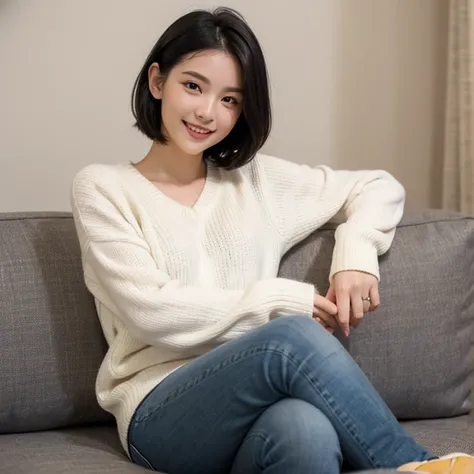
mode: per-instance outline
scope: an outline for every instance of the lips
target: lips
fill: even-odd
[[[183,121],[189,128],[197,133],[208,134],[213,132],[213,131],[204,127],[199,126]]]
[[[183,120],[183,123],[188,133],[193,139],[198,140],[204,140],[208,138],[214,132],[200,127],[197,127],[191,124],[189,124]]]

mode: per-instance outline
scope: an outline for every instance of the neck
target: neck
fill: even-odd
[[[165,145],[153,142],[149,151],[142,161],[136,165],[146,172],[151,180],[185,185],[190,183],[205,176],[206,172],[206,165],[201,154],[197,155],[189,155],[178,149],[171,144]]]

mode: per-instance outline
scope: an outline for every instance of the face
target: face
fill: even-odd
[[[237,61],[228,53],[220,51],[207,51],[193,54],[183,60],[174,67],[163,81],[160,76],[158,63],[154,63],[149,69],[149,85],[152,95],[157,99],[162,99],[162,119],[163,133],[168,139],[171,146],[176,146],[185,153],[191,155],[199,155],[206,149],[223,140],[231,131],[240,116],[242,109],[242,81],[240,67]]]

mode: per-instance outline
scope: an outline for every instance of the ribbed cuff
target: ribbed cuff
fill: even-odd
[[[289,279],[279,278],[275,288],[274,289],[276,292],[275,305],[272,309],[274,312],[299,315],[313,316],[314,298],[316,291],[314,285]]]
[[[378,256],[377,250],[373,244],[363,239],[363,237],[351,235],[348,233],[336,233],[336,243],[334,249],[329,278],[330,282],[335,274],[342,271],[359,271],[371,274],[380,280]]]

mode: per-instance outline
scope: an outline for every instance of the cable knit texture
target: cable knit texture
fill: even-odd
[[[89,165],[76,175],[72,189],[72,209],[81,247],[85,282],[95,299],[99,317],[109,348],[97,377],[96,390],[100,405],[115,416],[122,444],[127,452],[127,429],[132,416],[139,403],[163,378],[183,364],[221,344],[264,324],[272,318],[289,314],[312,315],[315,288],[310,284],[277,277],[280,260],[286,251],[329,220],[339,221],[330,276],[342,270],[361,270],[379,277],[378,256],[388,249],[403,211],[404,191],[401,185],[384,171],[334,171],[324,165],[313,168],[260,154],[249,164],[237,170],[225,171],[209,166],[203,191],[193,207],[186,207],[166,196],[130,163],[115,165]]]

